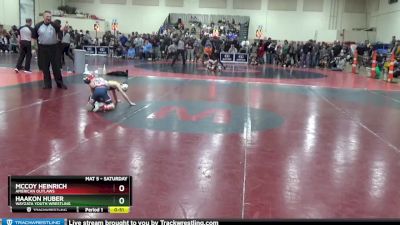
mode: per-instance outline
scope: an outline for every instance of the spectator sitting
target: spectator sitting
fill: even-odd
[[[119,40],[123,46],[126,46],[126,44],[128,40],[128,38],[123,34],[121,34],[119,38]]]
[[[86,33],[83,38],[83,41],[84,45],[92,45],[93,43],[93,41],[90,35],[89,31],[86,31]]]
[[[119,42],[115,47],[115,52],[117,57],[124,57],[125,55],[125,48],[121,45],[123,44]]]
[[[11,50],[15,53],[18,53],[17,48],[18,50],[18,40],[17,35],[18,37],[18,28],[14,25],[11,30],[10,33],[10,37],[9,41]]]
[[[231,44],[230,49],[229,47],[228,53],[232,54],[236,54],[238,52],[234,45],[235,44]]]
[[[0,52],[4,52],[8,53],[9,45],[8,39],[6,33],[6,32],[4,29],[2,33],[0,33]]]
[[[113,38],[113,36],[110,31],[108,31],[103,35],[102,40],[103,44],[104,42],[104,46],[110,46],[112,38]]]
[[[101,44],[99,40],[99,38],[95,38],[94,45],[96,46],[100,46]]]
[[[127,53],[127,58],[130,59],[134,59],[136,54],[134,46],[130,46]]]
[[[191,35],[195,35],[196,33],[196,28],[194,24],[192,24],[191,32],[190,30]]]
[[[239,52],[242,53],[249,53],[249,43],[250,45],[249,41],[242,41],[242,43],[241,43]]]
[[[143,47],[143,55],[145,59],[147,59],[151,57],[152,57],[153,49],[153,47],[151,43],[147,40],[146,40]]]

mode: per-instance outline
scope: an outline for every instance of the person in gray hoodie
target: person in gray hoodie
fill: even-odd
[[[184,41],[180,38],[177,43],[177,53],[176,51],[175,56],[172,62],[171,66],[173,66],[178,58],[180,54],[182,57],[182,61],[184,66],[186,64],[185,53],[185,45]]]

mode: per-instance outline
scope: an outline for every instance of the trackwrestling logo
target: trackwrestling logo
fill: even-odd
[[[26,218],[26,219],[21,218],[17,219],[11,219],[7,218],[9,219],[2,219],[2,225],[64,225],[65,222],[64,219],[30,219]]]

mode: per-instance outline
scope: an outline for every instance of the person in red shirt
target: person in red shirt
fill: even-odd
[[[264,44],[262,40],[260,40],[257,51],[257,56],[258,62],[262,62],[261,64],[265,63],[263,61],[263,59],[265,51]]]

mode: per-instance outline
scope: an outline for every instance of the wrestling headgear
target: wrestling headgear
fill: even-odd
[[[91,81],[92,80],[96,77],[92,74],[89,74],[83,78],[84,83],[89,84]]]

